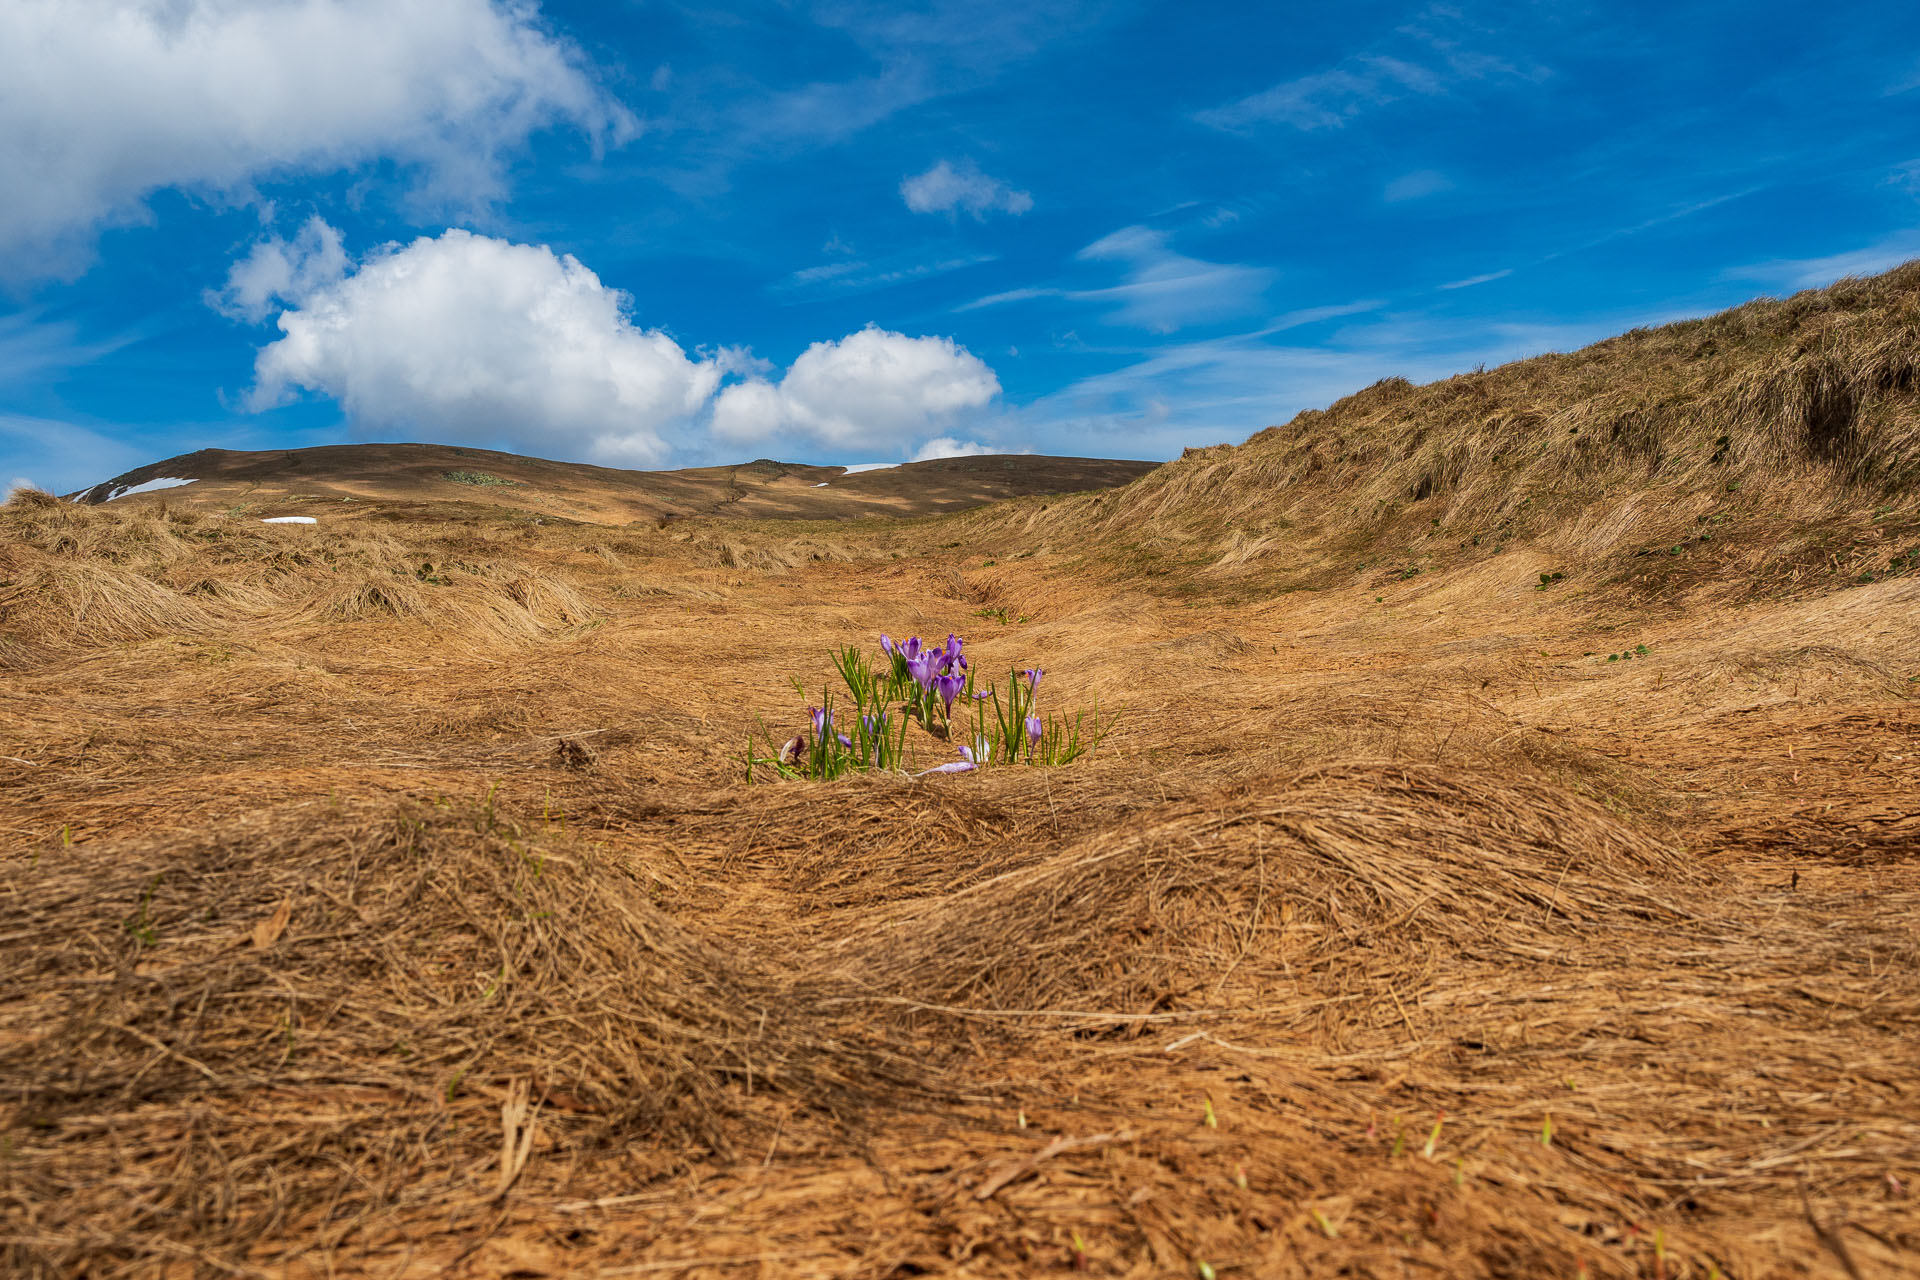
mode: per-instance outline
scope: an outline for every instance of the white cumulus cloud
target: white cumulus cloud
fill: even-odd
[[[900,191],[908,209],[921,213],[953,213],[962,210],[982,221],[988,213],[1002,212],[1018,216],[1034,207],[1031,195],[983,173],[970,158],[957,165],[943,159],[924,172],[906,179],[901,184]]]
[[[633,323],[630,299],[570,255],[459,230],[383,247],[353,265],[337,231],[315,217],[291,241],[269,236],[233,266],[224,289],[208,292],[208,303],[236,320],[257,320],[280,303],[279,338],[258,351],[247,407],[261,412],[309,391],[338,400],[356,425],[438,440],[493,444],[546,456],[585,456],[611,465],[656,466],[677,455],[776,439],[782,452],[819,446],[881,448],[900,454],[990,403],[1001,389],[992,369],[948,337],[911,337],[872,326],[838,340],[811,344],[778,378],[773,364],[735,346],[690,355],[670,335]],[[928,445],[972,449],[948,438]]]
[[[264,320],[276,303],[296,303],[345,277],[349,262],[340,233],[317,215],[308,220],[290,243],[276,236],[261,241],[230,270],[226,286],[206,299],[221,314],[255,323]]]
[[[713,433],[724,442],[743,443],[775,436],[801,435],[819,444],[844,449],[900,449],[914,440],[990,403],[1001,389],[993,369],[948,337],[912,337],[871,326],[837,341],[815,343],[799,356],[778,383],[756,377],[726,388],[714,403]]]
[[[503,156],[540,128],[570,122],[598,139],[621,139],[634,129],[631,115],[592,82],[580,53],[548,32],[530,0],[5,0],[0,9],[0,167],[7,193],[0,203],[0,254],[28,270],[44,270],[48,253],[76,248],[99,223],[141,219],[145,197],[168,186],[239,195],[264,178],[388,160],[419,173],[430,197],[474,208],[501,194]]]
[[[284,336],[258,352],[250,408],[268,408],[302,389],[331,396],[360,424],[427,433],[437,439],[491,440],[539,454],[578,452],[617,465],[654,465],[673,452],[667,433],[684,429],[709,400],[733,354],[722,360],[695,360],[665,333],[638,328],[628,317],[629,298],[569,255],[456,230],[373,253],[351,274],[309,290],[277,322]]]
[[[911,460],[917,462],[948,458],[989,455],[1005,451],[974,441],[962,441],[949,435],[930,440],[917,451]]]

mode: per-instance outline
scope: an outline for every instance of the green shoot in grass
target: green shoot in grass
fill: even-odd
[[[154,875],[143,892],[138,905],[137,913],[124,923],[127,934],[141,947],[151,947],[157,944],[157,934],[150,917],[150,907],[158,885],[166,873],[161,872]]]

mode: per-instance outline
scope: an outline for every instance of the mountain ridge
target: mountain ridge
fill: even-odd
[[[475,514],[502,508],[540,518],[613,525],[714,515],[841,520],[877,515],[914,516],[956,511],[1010,497],[1113,487],[1146,474],[1160,464],[1151,461],[1073,458],[1026,454],[980,455],[909,462],[868,471],[759,458],[750,462],[667,471],[640,471],[540,458],[466,446],[395,442],[252,451],[207,448],[158,460],[65,496],[74,502],[158,501],[219,510],[238,506],[263,514],[319,516],[347,502],[410,513]],[[163,479],[191,480],[192,484],[145,493],[114,493]]]

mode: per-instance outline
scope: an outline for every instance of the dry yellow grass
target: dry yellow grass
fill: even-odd
[[[1123,490],[890,525],[691,522],[624,529],[355,518],[283,529],[157,504],[80,508],[25,494],[0,510],[0,1255],[6,1275],[483,1275],[850,1276],[1220,1275],[1905,1276],[1920,1248],[1920,707],[1920,566],[1901,560],[1914,528],[1911,271],[1426,388],[1382,387],[1233,450],[1201,452]],[[830,646],[960,631],[988,671],[1039,662],[1050,702],[1123,710],[1101,750],[1069,768],[744,787],[737,779],[748,728],[799,723],[791,678],[822,684]]]

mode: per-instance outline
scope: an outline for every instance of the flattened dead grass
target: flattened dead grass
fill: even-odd
[[[1919,611],[1904,568],[1912,271],[1424,388],[1386,385],[1236,451],[1205,451],[1121,492],[871,528],[696,521],[627,531],[384,519],[289,531],[153,506],[79,509],[28,494],[0,509],[0,967],[0,1270],[20,1275],[1049,1275],[1307,1275],[1904,1276],[1920,1246],[1920,893]],[[748,729],[797,724],[834,644],[959,630],[984,672],[1040,663],[1051,703],[1122,713],[1099,752],[1067,769],[745,787],[736,781]]]

